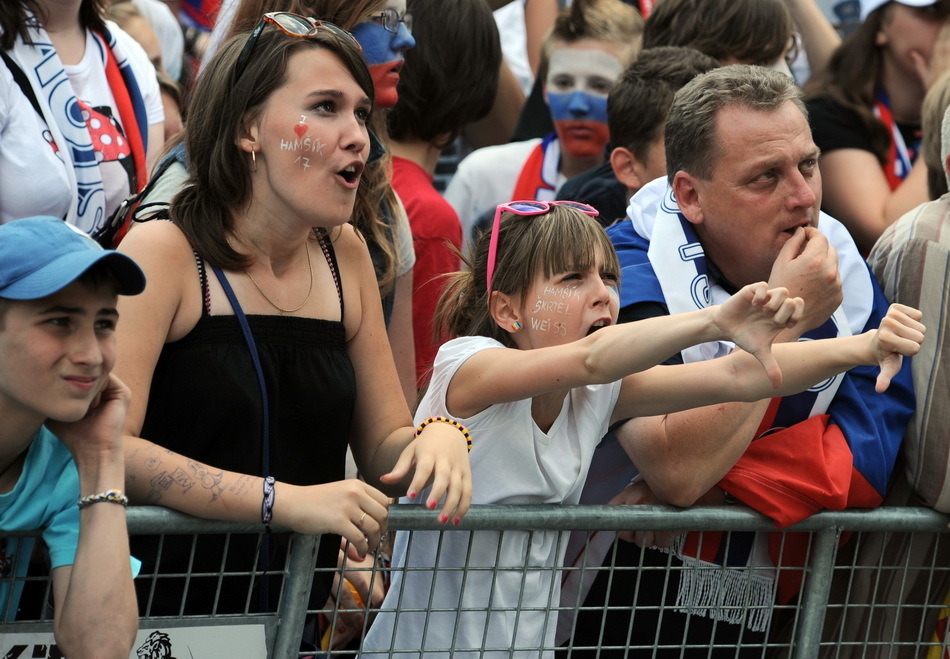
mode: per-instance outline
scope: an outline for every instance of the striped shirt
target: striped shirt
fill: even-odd
[[[941,512],[950,512],[950,363],[950,352],[943,337],[950,326],[950,195],[944,195],[937,200],[926,203],[907,213],[885,230],[873,249],[868,260],[888,299],[922,310],[927,332],[921,351],[912,361],[912,370],[917,402],[917,410],[907,429],[903,445],[907,478],[925,504]]]

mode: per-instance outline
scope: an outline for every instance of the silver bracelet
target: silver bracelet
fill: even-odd
[[[123,494],[121,490],[115,489],[82,497],[76,502],[80,510],[97,503],[106,502],[119,504],[123,507],[127,507],[128,503],[128,498]]]

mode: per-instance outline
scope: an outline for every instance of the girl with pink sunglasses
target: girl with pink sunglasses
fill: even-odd
[[[470,431],[473,504],[577,504],[593,450],[612,423],[632,416],[656,414],[730,400],[753,400],[795,392],[858,364],[881,364],[880,390],[886,388],[903,355],[916,354],[924,335],[917,310],[894,306],[878,331],[848,338],[774,346],[775,334],[800,320],[804,302],[762,282],[747,286],[723,304],[694,312],[617,325],[620,268],[612,246],[589,206],[572,202],[525,201],[498,206],[492,228],[477,240],[467,269],[452,276],[441,299],[435,325],[448,340],[437,354],[431,382],[414,419],[423,426],[444,416],[456,419]],[[381,653],[433,656],[454,649],[454,656],[553,656],[560,581],[558,574],[567,540],[563,531],[472,531],[399,533],[394,548],[394,578],[381,610],[363,643],[363,657]],[[689,345],[718,340],[733,341],[737,350],[721,360],[676,366],[654,366]]]

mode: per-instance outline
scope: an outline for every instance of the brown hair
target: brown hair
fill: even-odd
[[[236,251],[229,245],[227,237],[233,226],[233,212],[243,207],[251,197],[250,160],[237,144],[239,134],[246,121],[252,121],[260,116],[268,99],[286,80],[288,63],[293,54],[308,49],[324,48],[337,56],[369,98],[373,97],[373,84],[364,59],[354,42],[329,30],[319,30],[307,39],[290,38],[277,28],[267,27],[260,35],[253,53],[239,79],[234,80],[235,63],[247,40],[248,34],[236,35],[223,45],[200,76],[190,104],[188,121],[183,133],[188,155],[189,176],[184,188],[172,199],[171,214],[200,256],[213,265],[228,269],[241,269],[249,265],[247,256]]]
[[[643,49],[635,62],[624,71],[611,88],[607,102],[608,127],[612,146],[629,149],[642,163],[648,160],[650,147],[662,133],[675,92],[696,76],[720,66],[717,60],[692,48],[672,46]]]
[[[789,100],[808,118],[801,91],[790,77],[785,74],[761,66],[737,64],[714,69],[695,78],[675,94],[665,127],[665,143],[668,178],[671,184],[677,171],[684,171],[702,179],[709,179],[722,148],[717,136],[716,121],[719,112],[724,108],[737,106],[765,112],[776,110]]]
[[[274,11],[285,11],[330,22],[350,32],[358,23],[365,22],[370,15],[379,11],[386,4],[386,0],[241,0],[232,22],[228,37],[253,29],[263,14]]]
[[[598,256],[603,254],[606,270],[620,279],[620,266],[614,249],[602,226],[594,218],[566,205],[555,205],[546,214],[526,216],[511,212],[503,212],[500,223],[492,289],[513,296],[524,296],[540,272],[546,277],[573,269],[585,269],[594,265]],[[508,333],[497,326],[489,311],[489,292],[486,284],[488,253],[491,231],[484,231],[476,238],[471,257],[463,259],[466,268],[450,275],[438,305],[434,323],[437,343],[455,336],[484,336],[493,338],[509,347],[515,347]]]
[[[45,8],[39,0],[3,0],[0,4],[0,49],[9,50],[13,48],[17,34],[21,35],[25,43],[30,43],[27,22],[29,13],[34,14],[42,25],[49,19]],[[79,23],[84,28],[99,32],[105,31],[106,27],[104,17],[110,0],[84,0],[81,4],[79,12]]]
[[[454,142],[459,133],[466,125],[487,115],[495,99],[502,56],[498,30],[492,13],[483,0],[409,0],[407,10],[414,15],[413,33],[418,44],[405,53],[405,64],[398,86],[399,102],[387,114],[390,136],[396,140],[418,139],[434,144],[437,138],[443,141],[435,146],[444,149]]]
[[[538,76],[543,80],[547,74],[547,66],[552,52],[559,44],[570,44],[586,39],[607,43],[624,45],[628,47],[627,56],[620,63],[625,66],[631,62],[639,51],[644,27],[644,20],[638,11],[632,6],[620,0],[574,0],[574,2],[559,13],[551,30],[543,40],[540,66]]]
[[[369,162],[361,177],[360,190],[351,221],[379,251],[378,257],[373,259],[381,295],[386,295],[394,288],[396,260],[392,224],[397,221],[398,207],[389,177],[391,156],[387,153],[383,158]],[[285,11],[330,22],[348,31],[383,8],[387,0],[241,0],[230,29],[229,36],[253,29],[263,14],[273,11]],[[369,127],[384,146],[389,144],[384,113],[376,110],[371,118]],[[387,213],[391,219],[387,221],[383,213]]]
[[[873,151],[882,165],[886,163],[891,137],[886,127],[874,114],[875,94],[881,83],[883,72],[883,51],[876,43],[876,36],[882,26],[884,16],[891,2],[886,4],[871,12],[842,42],[834,52],[826,68],[817,73],[808,80],[804,87],[807,98],[828,97],[836,104],[842,106],[857,116],[862,128],[869,134]]]
[[[665,0],[658,2],[646,22],[643,35],[643,49],[661,46],[681,46],[694,48],[720,60],[734,60],[744,63],[770,63],[783,55],[794,33],[794,23],[785,2],[781,0]]]

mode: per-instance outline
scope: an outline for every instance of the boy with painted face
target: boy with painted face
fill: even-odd
[[[390,0],[379,12],[371,16],[369,21],[363,22],[354,26],[352,33],[362,47],[375,87],[376,107],[388,108],[393,107],[398,99],[397,87],[404,62],[404,53],[415,46],[415,41],[412,35],[412,15],[407,13],[406,0]]]
[[[461,162],[444,195],[459,215],[465,241],[474,239],[473,229],[490,216],[497,204],[516,199],[553,200],[565,180],[602,163],[608,138],[606,103],[612,84],[638,53],[643,20],[633,7],[619,0],[577,0],[560,14],[542,49],[545,95],[556,130],[543,139],[535,139],[483,148],[472,153]]]
[[[55,637],[61,652],[67,656],[128,656],[138,624],[125,517],[124,473],[121,431],[130,399],[129,389],[110,372],[115,361],[116,296],[141,294],[146,282],[143,273],[131,258],[105,249],[60,219],[36,216],[0,225],[0,527],[4,532],[42,529],[51,562]],[[32,538],[0,537],[0,577],[24,577],[35,542]],[[0,621],[15,620],[22,583],[0,583]],[[101,624],[105,614],[110,624]]]
[[[617,46],[593,43],[589,48],[582,42],[578,44],[556,46],[550,57],[548,74],[545,86],[545,96],[562,149],[575,159],[600,158],[609,139],[607,121],[607,97],[611,88],[623,69],[620,59],[608,51],[619,50]]]

